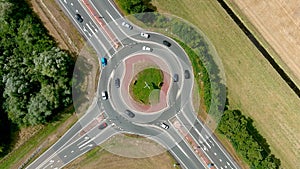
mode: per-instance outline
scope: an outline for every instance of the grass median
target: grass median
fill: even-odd
[[[134,78],[130,85],[130,93],[135,101],[148,105],[151,103],[158,103],[159,101],[159,92],[161,88],[163,81],[163,75],[162,71],[156,68],[147,68],[138,73]]]

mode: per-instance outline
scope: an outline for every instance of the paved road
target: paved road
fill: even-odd
[[[189,79],[184,79],[184,70],[192,71],[191,63],[185,53],[180,46],[171,39],[160,34],[152,33],[149,39],[142,38],[139,34],[143,30],[135,26],[132,31],[120,25],[123,21],[130,22],[121,16],[110,0],[81,0],[77,1],[65,0],[57,0],[61,7],[86,39],[95,49],[99,57],[104,56],[108,59],[108,65],[102,69],[98,86],[98,94],[90,108],[80,120],[59,140],[43,154],[26,168],[38,169],[39,168],[61,168],[80,156],[114,135],[121,133],[135,133],[149,138],[157,142],[167,149],[177,160],[181,164],[182,168],[195,169],[207,168],[207,164],[199,157],[181,133],[172,124],[171,119],[176,119],[182,124],[197,143],[210,161],[215,164],[215,168],[240,168],[205,126],[197,119],[191,103],[191,97],[193,81],[193,76]],[[143,53],[140,48],[145,45],[150,47],[154,50],[150,53],[159,57],[162,56],[170,69],[170,74],[179,73],[179,81],[171,84],[169,92],[168,108],[159,112],[151,118],[151,115],[144,116],[142,112],[135,112],[136,117],[132,119],[124,115],[124,111],[128,109],[128,105],[123,101],[121,92],[113,86],[113,79],[121,77],[124,69],[124,64],[123,60],[130,55]],[[101,91],[109,91],[109,100],[101,100]],[[82,23],[78,22],[74,17],[77,12],[84,18]],[[168,48],[162,44],[162,40],[167,40],[173,44]],[[171,127],[166,130],[159,127],[162,122],[166,123]],[[107,127],[101,130],[97,127],[104,123],[108,123]],[[115,47],[118,42],[119,48]]]

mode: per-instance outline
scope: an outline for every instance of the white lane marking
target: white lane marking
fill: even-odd
[[[190,133],[186,127],[185,124],[184,126],[182,121],[181,121],[177,115],[175,115],[176,119],[182,124],[182,127],[186,128],[185,129],[195,142],[196,141],[197,141],[191,133],[190,135]],[[206,152],[204,150],[204,153],[209,160],[213,163],[214,163],[214,162]],[[204,149],[208,150],[205,145],[204,148]],[[185,138],[184,141],[186,141]],[[196,155],[197,157],[199,156],[197,155]]]
[[[77,146],[78,146],[89,139],[90,138],[86,136],[85,138],[84,136],[84,140],[78,143]]]
[[[106,9],[106,12],[114,23],[114,24],[118,26],[118,23],[116,21],[108,11]]]
[[[88,144],[96,138],[94,136],[93,138],[83,144],[78,147],[80,149],[86,145]]]
[[[73,151],[72,149],[71,153],[75,152]]]
[[[98,29],[96,28],[95,27],[91,22],[90,20],[89,22],[91,26],[92,26],[96,33],[98,33]]]
[[[104,50],[110,58],[112,57],[105,45],[103,44],[101,40],[99,40],[98,36],[95,36],[98,41]],[[102,32],[99,26],[101,25],[95,24],[99,29],[102,33],[102,34],[107,41],[109,45],[110,43],[110,42],[107,38],[103,32],[103,30]],[[93,18],[95,17],[91,16],[89,10],[85,9],[87,8],[85,7],[83,8],[90,17],[93,22],[94,22]],[[95,48],[95,47],[92,42],[90,42],[97,51],[98,47]],[[81,3],[82,3],[82,1],[78,1]],[[100,14],[97,9],[96,9],[99,14]],[[92,5],[94,4],[92,3],[91,3]],[[84,4],[83,4],[84,6],[86,5]],[[98,52],[99,54],[101,53],[99,52]],[[96,22],[98,23],[97,20]],[[90,40],[89,38],[88,40]]]
[[[239,168],[234,164],[236,163],[231,162],[234,161],[234,160],[231,161],[231,157],[230,159],[226,152],[222,149],[218,143],[214,138],[212,135],[211,138],[213,141],[226,157],[229,161],[233,164],[234,168]],[[196,120],[204,129],[206,133],[208,133],[208,129],[205,128],[207,127],[203,125],[201,121],[198,120],[200,119],[196,118]]]
[[[68,157],[66,156],[68,155],[64,155],[64,158]]]
[[[88,144],[90,145],[87,145],[80,149],[80,151],[81,151],[89,147],[93,147],[93,144]]]
[[[88,23],[86,23],[86,26],[89,28],[87,29],[91,29],[90,30],[94,35],[95,33]]]
[[[227,168],[226,164],[224,167]]]
[[[71,3],[71,6],[73,6],[73,3]]]
[[[212,145],[213,147],[214,145],[215,144],[211,141],[209,136],[205,135],[207,139]]]
[[[65,0],[64,1],[67,5],[67,1]]]
[[[116,35],[112,30],[112,28],[108,25],[110,24],[106,24],[107,26],[111,31],[114,35],[115,37],[122,46],[124,46],[121,42],[119,38],[118,39],[118,35],[117,37]],[[106,10],[106,12],[115,24],[118,25],[114,18],[112,17],[110,13]]]
[[[174,156],[176,156],[178,158],[176,159],[180,161],[180,165],[185,166],[182,168],[187,168],[185,164],[184,164],[182,160],[181,162],[181,159],[176,155],[177,154],[172,151],[172,149],[169,149],[170,152],[173,152],[173,157]]]
[[[210,145],[202,135],[200,131],[199,133],[199,130],[197,128],[193,127],[193,128],[202,139],[207,145],[210,149],[212,147]],[[182,113],[186,120],[192,125],[194,124],[190,121],[190,119],[184,114],[186,113]],[[176,115],[177,119],[179,119],[178,115],[177,117]],[[201,140],[196,140],[199,141]]]
[[[214,153],[215,157],[217,154],[218,153]]]
[[[222,159],[219,159],[220,162],[222,162]]]
[[[113,31],[109,26],[109,25],[104,18],[101,19],[105,22],[105,26],[102,27],[105,28],[106,25],[110,30],[110,32],[112,32],[115,37],[117,37],[115,33]],[[112,43],[112,49],[113,47],[114,51],[116,51],[115,46],[114,48],[115,42],[115,40],[111,38],[111,37],[105,29],[104,29],[103,29],[112,41],[113,45]],[[101,15],[101,14],[98,10],[93,3],[90,3],[93,7],[95,11],[96,9],[97,13]],[[108,39],[106,40],[109,42],[110,42]],[[121,42],[119,43],[123,46],[121,43]]]
[[[229,165],[230,167],[230,164],[227,160],[226,162],[228,166]]]
[[[110,3],[110,4],[121,18],[123,18],[123,17],[115,7],[110,1],[110,0],[107,1]]]

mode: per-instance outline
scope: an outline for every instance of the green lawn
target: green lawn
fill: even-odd
[[[35,156],[35,159],[40,154],[43,152],[52,144],[75,123],[77,118],[69,118],[73,115],[70,113],[63,114],[58,117],[61,118],[57,121],[46,125],[36,134],[29,139],[25,143],[15,150],[13,151],[2,159],[1,159],[0,163],[0,167],[1,169],[12,168],[17,168],[16,164],[21,160],[24,161],[24,160],[29,158],[30,153],[32,150],[36,150],[42,143],[45,143],[41,149],[40,153]],[[49,142],[46,140],[50,138],[49,137],[56,135],[57,137]],[[74,109],[71,109],[70,112],[74,112]],[[58,129],[60,133],[57,133]],[[67,125],[65,124],[67,121]]]
[[[146,104],[157,103],[159,100],[159,93],[163,80],[163,75],[162,71],[156,68],[148,68],[138,73],[131,83],[130,86],[130,92],[134,100],[135,100],[141,103]]]

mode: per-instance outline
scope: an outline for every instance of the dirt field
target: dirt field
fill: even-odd
[[[139,159],[131,158],[127,158],[111,154],[100,147],[98,147],[87,153],[73,162],[64,167],[66,169],[97,169],[101,168],[106,169],[104,168],[115,169],[151,169],[155,168],[160,169],[177,169],[173,165],[175,162],[169,154],[165,153],[162,154],[154,157]]]
[[[205,33],[215,46],[218,53],[223,62],[224,67],[227,80],[228,94],[231,109],[237,108],[241,110],[245,115],[249,116],[254,120],[254,124],[260,132],[267,140],[270,145],[270,149],[277,157],[281,159],[282,164],[282,168],[286,168],[293,169],[300,168],[300,129],[299,125],[300,117],[300,103],[299,99],[264,58],[261,54],[252,44],[244,34],[226,13],[216,1],[198,0],[153,0],[153,4],[162,12],[167,12],[181,17],[193,23]]]
[[[296,0],[250,0],[246,1],[242,0],[229,0],[230,2],[235,4],[243,13],[251,23],[255,26],[258,31],[274,49],[278,54],[280,58],[275,58],[276,60],[280,59],[279,64],[281,61],[284,65],[283,66],[288,72],[295,82],[300,86],[300,56],[299,58],[300,52],[300,1]]]

